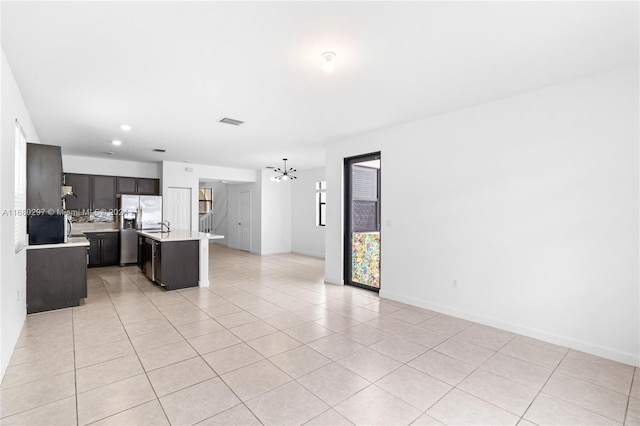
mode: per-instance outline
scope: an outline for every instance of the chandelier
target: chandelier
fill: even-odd
[[[284,164],[283,169],[278,168],[274,169],[276,175],[271,177],[271,181],[277,182],[278,183],[282,181],[292,180],[293,179],[297,179],[297,177],[290,174],[298,170],[291,168],[287,169],[287,164],[286,166],[287,158],[283,158]]]

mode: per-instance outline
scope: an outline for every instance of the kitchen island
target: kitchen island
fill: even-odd
[[[223,239],[223,235],[212,234],[188,230],[172,230],[170,231],[137,231],[138,237],[138,265],[141,270],[150,280],[159,284],[169,290],[198,286],[209,287],[208,271],[209,249],[209,241],[213,239]]]
[[[26,288],[27,310],[29,314],[39,312],[76,306],[80,305],[80,299],[87,298],[87,251],[90,242],[84,237],[71,237],[64,243],[32,245],[27,246],[27,284]]]

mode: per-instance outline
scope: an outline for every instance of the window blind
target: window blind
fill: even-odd
[[[26,206],[26,136],[17,119],[15,120],[15,141],[14,196],[14,211],[12,212],[14,216],[14,232],[15,252],[17,253],[23,249],[27,244],[27,229]]]

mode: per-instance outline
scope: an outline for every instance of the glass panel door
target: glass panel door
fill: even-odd
[[[380,153],[374,153],[345,159],[345,236],[344,283],[377,291],[380,291],[380,254],[381,250],[380,225],[380,184],[381,168]]]

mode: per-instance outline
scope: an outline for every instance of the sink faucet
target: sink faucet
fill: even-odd
[[[170,222],[168,221],[164,221],[157,223],[163,226],[161,227],[166,227],[166,232],[170,232]]]

